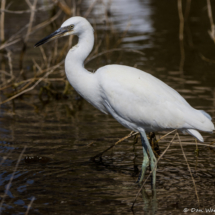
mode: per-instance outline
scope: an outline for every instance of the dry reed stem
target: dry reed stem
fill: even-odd
[[[105,13],[105,17],[106,23],[110,23],[109,18],[109,14],[107,13],[109,13],[112,1],[113,0],[108,0],[107,4],[105,1],[105,4],[103,0],[101,0],[101,1],[104,6],[105,10],[104,15]]]
[[[133,136],[134,136],[140,132],[136,132],[132,131],[129,133],[130,134],[124,137],[119,140],[114,144],[115,146],[121,142]]]
[[[125,30],[123,31],[121,35],[123,36],[119,36],[121,37],[116,41],[115,46],[116,47],[120,44],[121,44],[122,41],[125,37],[131,25],[130,21],[131,21],[131,17],[129,21],[128,22],[128,23]]]
[[[95,0],[94,3],[93,1],[84,15],[85,18],[87,18],[94,7],[95,5],[98,1],[99,0]]]
[[[71,49],[72,43],[74,36],[75,35],[70,35],[68,41],[68,51]]]
[[[21,160],[22,156],[24,153],[27,147],[25,146],[22,151],[21,154],[20,154],[17,162],[13,172],[10,178],[9,182],[6,187],[6,189],[1,202],[0,205],[0,209],[2,209],[2,206],[5,199],[10,188],[12,181],[17,170],[19,164]],[[0,215],[1,215],[2,210],[0,210]]]
[[[66,14],[70,17],[72,14],[71,9],[70,8],[64,0],[61,0],[57,2],[58,7]]]
[[[27,24],[19,30],[10,37],[7,41],[7,43],[11,41],[14,41],[16,39],[22,39],[22,35],[21,34],[28,26],[28,24]]]
[[[29,0],[25,0],[31,10],[32,5],[30,1]]]
[[[32,4],[28,1],[30,0],[25,0],[29,6],[31,10],[31,13],[28,27],[26,36],[24,41],[27,42],[32,29],[32,27],[34,19],[35,14],[36,6],[38,0],[34,0],[34,3]]]
[[[1,38],[1,42],[2,44],[5,40],[4,25],[4,23],[5,13],[2,11],[1,14],[0,29],[1,31],[0,36]],[[1,0],[1,10],[3,10],[5,9],[6,4],[6,0]]]
[[[214,25],[212,12],[210,0],[207,0],[207,2],[208,16],[210,21],[211,29],[212,30],[208,31],[208,32],[211,38],[214,42],[215,44],[215,25]]]
[[[78,5],[80,5],[81,4],[83,0],[79,0],[77,4]]]
[[[0,46],[0,50],[5,48],[20,41],[22,39],[20,38],[17,39],[11,42],[6,42]]]
[[[3,104],[18,97],[19,96],[29,91],[30,91],[36,87],[44,78],[45,77],[52,73],[53,71],[54,70],[50,70],[48,74],[47,72],[46,76],[45,74],[44,77],[40,78],[39,79],[33,86],[27,89],[26,89],[29,85],[35,81],[35,78],[31,78],[33,79],[23,87],[20,91],[21,92],[19,92],[13,96],[9,98],[2,102],[0,102],[0,104]]]
[[[33,62],[35,67],[38,69],[40,75],[41,74],[43,73],[42,70],[42,69],[39,65],[35,60],[36,59],[32,59]]]
[[[13,74],[13,68],[11,55],[11,51],[9,50],[7,50],[8,63],[10,70],[10,75],[12,79],[14,75]]]
[[[23,91],[35,81],[35,77],[33,78],[32,78],[30,82],[29,82],[19,90],[16,94],[16,95],[21,92]],[[24,83],[23,81],[22,83]]]
[[[1,70],[0,69],[0,73],[2,73],[8,76],[9,77],[11,77],[10,73],[5,72],[7,71]]]
[[[202,59],[203,60],[210,63],[215,63],[215,60],[207,58],[202,54],[200,52],[199,54]]]
[[[52,63],[53,65],[56,61],[58,56],[58,40],[57,38],[54,42],[54,49],[52,55]],[[70,39],[70,36],[69,37]]]
[[[6,46],[11,45],[9,44],[12,40],[13,43],[13,41],[18,39],[19,40],[15,42],[17,42],[23,39],[22,38],[21,32],[22,32],[27,28],[29,24],[27,24],[19,30],[10,37],[5,43],[9,45]],[[3,46],[0,46],[0,48],[1,50],[1,47],[4,48]]]
[[[208,31],[209,34],[211,38],[214,42],[215,44],[215,24],[214,26],[212,11],[211,4],[210,0],[207,0],[207,6],[209,21],[210,19],[211,30]],[[199,53],[200,56],[202,60],[203,60],[210,63],[215,63],[215,60],[207,58],[203,55],[204,54]]]
[[[157,139],[158,142],[170,134],[177,130],[176,128],[175,130],[173,130],[169,132],[163,136],[158,140]]]
[[[73,0],[73,5],[72,12],[72,16],[76,16],[76,2],[77,1]]]
[[[99,46],[100,47],[102,43],[102,39],[100,39],[98,43],[96,45],[93,51],[89,56],[90,59],[91,57],[92,55],[92,57],[98,53],[99,50]]]
[[[22,40],[21,34],[20,36],[19,33],[25,29],[25,28],[29,26],[29,22],[28,24],[15,34],[10,37],[5,43],[0,46],[0,50],[12,45]],[[60,9],[57,14],[49,19],[33,27],[32,27],[31,31],[29,35],[33,34],[36,31],[41,28],[46,26],[47,25],[51,23],[59,17],[62,12]],[[14,37],[19,37],[16,39],[14,39]]]
[[[33,204],[33,202],[35,199],[35,197],[33,197],[30,202],[27,208],[27,210],[25,214],[26,215],[28,215],[29,212],[32,204]]]
[[[94,142],[95,144],[95,141],[93,141],[87,145],[87,147],[91,146]]]
[[[15,85],[17,87],[22,84],[29,82],[33,83],[32,82],[41,79],[39,78],[33,77],[35,78],[32,78],[18,82],[4,87],[0,88],[0,90],[3,90],[7,88]],[[63,78],[45,78],[42,80],[47,82],[50,81],[60,81],[64,82],[67,81]],[[24,89],[26,88],[24,85]]]
[[[196,187],[195,181],[192,174],[191,169],[189,165],[188,161],[184,152],[183,147],[181,143],[180,137],[178,133],[176,133],[178,137],[179,142],[181,147],[182,152],[186,162],[191,176],[193,183],[195,191],[196,197],[197,197],[198,205],[200,206],[199,198]]]
[[[39,29],[44,27],[56,20],[61,14],[62,12],[60,9],[56,14],[56,15],[45,21],[33,27],[30,34],[31,34],[38,30]]]
[[[185,142],[181,142],[181,144],[187,145],[191,145],[204,146],[215,148],[215,145],[213,146],[209,144],[195,143]],[[173,144],[180,144],[177,142],[173,142]],[[211,144],[213,144],[212,142]]]
[[[62,60],[60,63],[56,65],[51,68],[49,68],[49,72],[46,73],[43,77],[39,78],[39,80],[32,86],[27,89],[26,89],[21,92],[20,92],[17,94],[7,99],[2,102],[0,102],[0,104],[3,104],[14,99],[23,94],[32,90],[44,79],[49,75],[64,62]]]
[[[48,60],[43,47],[41,46],[39,46],[39,48],[41,52],[45,65],[48,66]]]
[[[182,0],[178,0],[178,11],[180,23],[179,28],[179,36],[180,46],[181,58],[179,67],[179,71],[182,72],[183,72],[184,63],[185,59],[184,43],[184,19],[182,9]]]
[[[18,14],[31,13],[31,10],[27,9],[29,10],[16,11],[13,11],[5,9],[4,10],[2,9],[1,8],[0,12],[2,12],[14,14]],[[53,3],[54,4],[50,4],[47,6],[43,6],[36,9],[35,8],[35,12],[42,11],[46,11],[51,9],[55,4]]]
[[[137,193],[132,205],[131,209],[133,210],[134,205],[136,201],[136,200],[143,188],[143,187],[148,179],[151,175],[157,166],[157,165],[159,161],[164,155],[167,151],[173,142],[173,141],[175,138],[177,133],[175,133],[175,134],[170,142],[164,151],[157,160],[155,164],[155,167],[151,170],[149,174],[141,186],[141,187]]]
[[[68,46],[68,43],[65,43],[62,49],[58,51],[58,59],[60,59],[64,56],[66,51],[69,51],[67,50],[71,48]]]
[[[139,53],[137,54],[146,55],[142,52],[137,50],[130,49],[116,48],[115,49],[111,49],[106,51],[100,52],[100,53],[95,55],[90,58],[89,58],[85,61],[85,65],[86,64],[92,60],[104,54],[111,52],[119,51],[130,52]]]

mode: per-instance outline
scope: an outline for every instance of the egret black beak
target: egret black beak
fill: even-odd
[[[35,44],[34,47],[38,47],[43,44],[44,44],[54,39],[64,36],[68,31],[68,29],[66,28],[60,28],[48,36],[44,38]]]

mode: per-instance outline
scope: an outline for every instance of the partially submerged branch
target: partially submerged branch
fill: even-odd
[[[211,30],[208,31],[209,34],[211,38],[214,42],[215,44],[215,24],[214,26],[212,11],[211,4],[210,0],[207,0],[207,6],[209,21],[210,19]]]

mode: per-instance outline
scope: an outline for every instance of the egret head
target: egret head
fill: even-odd
[[[93,30],[92,26],[90,24],[85,18],[76,16],[78,17],[72,17],[68,19],[62,24],[60,28],[48,36],[36,43],[34,47],[37,47],[54,39],[65,36],[71,35],[75,35],[80,36],[89,29],[92,30]]]

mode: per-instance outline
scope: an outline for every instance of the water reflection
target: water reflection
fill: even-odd
[[[150,34],[148,33],[154,32],[154,28],[153,28],[151,16],[153,12],[153,8],[151,7],[151,3],[149,0],[143,1],[135,0],[137,1],[121,0],[104,0],[106,1],[98,2],[95,7],[95,10],[93,10],[93,15],[95,15],[95,17],[100,17],[100,20],[97,21],[104,25],[103,21],[106,21],[106,19],[112,23],[114,28],[121,32],[127,31],[130,33],[137,33],[135,34],[145,33]],[[85,1],[85,4],[88,6],[93,2],[91,1]]]
[[[142,151],[140,142],[134,145],[134,140],[130,139],[118,145],[103,156],[102,163],[93,163],[88,160],[130,132],[109,116],[103,115],[82,99],[74,92],[66,98],[47,97],[45,91],[39,99],[36,88],[33,93],[1,107],[0,119],[1,125],[0,131],[1,139],[0,145],[1,157],[6,156],[6,160],[1,165],[0,183],[1,187],[1,198],[13,172],[18,158],[24,146],[27,146],[24,158],[19,165],[8,194],[4,202],[2,214],[24,214],[30,201],[35,197],[30,214],[132,214],[131,207],[139,187],[136,183],[138,172],[137,168],[142,164]],[[98,1],[90,16],[91,21],[96,21],[98,37],[106,28],[108,33],[114,28],[116,34],[110,33],[109,47],[115,48],[115,36],[119,37],[127,30],[119,48],[126,48],[139,49],[145,53],[144,57],[130,53],[110,54],[109,63],[119,63],[137,67],[151,73],[179,91],[194,107],[205,110],[212,115],[214,121],[215,114],[214,65],[201,60],[195,52],[186,47],[186,57],[183,78],[179,77],[179,71],[180,54],[178,38],[178,15],[175,1],[132,1],[112,0],[109,9],[105,12],[105,5],[109,1]],[[179,146],[174,144],[158,164],[157,181],[157,193],[153,195],[150,190],[150,179],[146,184],[145,188],[142,192],[142,198],[138,198],[134,209],[135,213],[162,214],[172,213],[181,214],[184,208],[198,207],[191,178]],[[201,207],[209,207],[214,205],[214,180],[215,172],[214,151],[200,145],[198,159],[195,152],[196,147],[187,145],[184,149],[195,179]],[[191,30],[193,34],[195,45],[203,52],[213,57],[214,48],[206,34],[207,18],[200,22],[199,14],[202,14],[203,2],[198,0],[198,4],[193,3],[191,14]],[[29,42],[28,53],[25,66],[31,68],[33,58],[40,58],[41,54],[32,48],[35,41],[44,36],[42,30]],[[25,23],[26,15],[19,23],[17,16],[10,15],[8,25],[8,31],[12,35],[14,23],[21,24]],[[107,63],[106,58],[103,56],[90,64],[92,68],[99,67]],[[215,136],[210,134],[204,134],[206,144],[215,141]],[[82,9],[85,13],[92,1],[83,1]],[[163,152],[172,135],[165,141],[161,142],[160,147]],[[181,140],[191,142],[194,138],[184,135]],[[103,21],[107,12],[110,25],[105,25]],[[18,56],[18,52],[14,52],[14,63]],[[14,149],[9,155],[10,149]]]
[[[151,198],[149,196],[146,191],[144,187],[143,186],[142,192],[142,196],[144,204],[143,203],[144,207],[143,205],[143,210],[147,215],[149,211],[150,212],[152,212],[150,213],[154,215],[156,212],[158,208],[157,207],[157,201],[156,190],[153,190]]]

